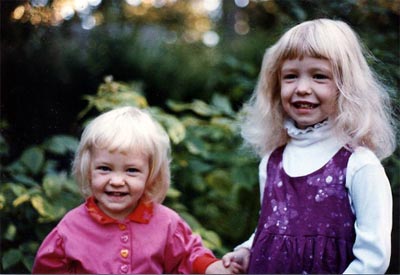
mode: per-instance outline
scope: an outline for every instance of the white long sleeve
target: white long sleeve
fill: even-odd
[[[387,270],[390,261],[391,247],[392,211],[392,196],[389,181],[382,166],[379,161],[372,152],[364,148],[358,148],[349,160],[348,175],[349,178],[346,183],[350,195],[352,207],[356,216],[355,228],[356,238],[353,248],[353,252],[355,259],[344,272],[346,274],[383,274]]]
[[[381,274],[385,272],[389,265],[391,249],[392,207],[392,197],[389,180],[379,160],[370,150],[361,147],[356,149],[349,159],[346,176],[346,186],[349,192],[349,198],[352,209],[356,216],[355,228],[356,236],[353,252],[355,259],[344,272],[348,274]],[[287,174],[294,177],[307,175],[323,166],[345,144],[333,135],[330,125],[324,125],[320,128],[316,129],[311,132],[289,129],[292,139],[287,145],[283,154],[283,166]],[[266,167],[270,154],[266,154],[262,159],[259,166],[260,193],[261,203],[266,180]],[[235,248],[243,247],[251,248],[254,238],[254,234],[247,241]]]

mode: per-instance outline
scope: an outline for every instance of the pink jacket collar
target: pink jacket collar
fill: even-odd
[[[152,202],[146,202],[140,201],[136,208],[134,210],[127,218],[129,220],[133,222],[141,223],[145,224],[149,223],[149,222],[153,215],[153,210],[154,206]],[[85,205],[87,210],[90,216],[95,220],[101,224],[119,223],[117,220],[106,215],[97,205],[93,196],[92,196],[87,199]]]

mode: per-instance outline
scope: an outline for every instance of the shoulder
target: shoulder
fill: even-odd
[[[89,216],[86,208],[84,203],[67,212],[58,224],[57,227],[60,234],[65,233],[71,231],[78,230],[87,226],[94,223],[93,219]]]
[[[367,190],[366,186],[370,185],[376,187],[380,186],[385,185],[389,182],[384,168],[380,161],[377,157],[372,151],[367,148],[363,147],[356,147],[353,152],[349,159],[346,176],[346,185],[350,191],[355,190],[363,191],[363,192]]]
[[[159,203],[155,203],[154,206],[154,215],[166,215],[166,217],[171,218],[175,218],[173,219],[180,218],[179,214],[170,208],[166,206]]]
[[[151,221],[152,225],[157,227],[157,230],[163,231],[171,237],[174,236],[179,236],[189,234],[193,233],[190,227],[186,221],[176,212],[170,208],[161,204],[155,204],[154,209],[153,216]]]
[[[78,218],[81,218],[85,216],[89,216],[87,214],[87,209],[86,211],[85,204],[83,203],[81,204],[67,212],[63,218],[62,221],[67,221],[74,220]]]
[[[269,151],[265,154],[264,155],[261,159],[259,165],[259,170],[266,170],[266,167],[271,155],[276,149],[272,151]]]
[[[176,224],[183,221],[182,217],[176,212],[170,208],[161,204],[157,203],[154,204],[152,221],[157,223],[161,225],[161,224],[168,225]]]
[[[367,166],[383,167],[380,161],[374,153],[369,149],[365,147],[360,146],[355,148],[352,154],[349,159],[348,168],[348,172],[353,173],[355,173],[361,169]]]

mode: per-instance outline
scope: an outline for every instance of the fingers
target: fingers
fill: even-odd
[[[222,258],[222,262],[225,268],[226,266],[226,268],[229,267],[232,261],[233,256],[234,257],[232,252],[225,254]]]

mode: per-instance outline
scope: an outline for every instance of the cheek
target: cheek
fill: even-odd
[[[330,98],[326,100],[329,102],[329,106],[331,113],[336,113],[338,106],[338,102],[339,92],[335,91],[336,92],[332,92]]]
[[[280,97],[279,99],[284,111],[286,111],[287,112],[290,105],[290,95],[287,91],[282,88],[280,93]]]

